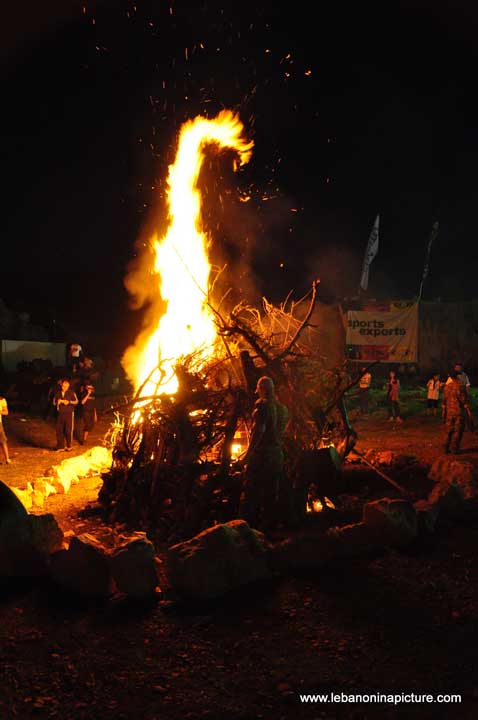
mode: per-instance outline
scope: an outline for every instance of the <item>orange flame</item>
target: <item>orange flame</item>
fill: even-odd
[[[158,293],[167,304],[166,313],[155,320],[155,324],[146,335],[142,334],[125,353],[123,364],[136,389],[141,388],[141,397],[154,396],[161,393],[174,394],[179,386],[174,371],[174,364],[181,357],[197,351],[206,355],[211,353],[216,336],[213,316],[207,304],[210,268],[207,252],[208,239],[201,228],[201,199],[197,184],[207,144],[212,142],[221,148],[232,148],[238,153],[239,165],[245,164],[251,158],[253,143],[243,138],[243,126],[237,115],[226,109],[210,120],[199,116],[183,125],[180,134],[177,155],[169,170],[167,195],[170,224],[163,238],[159,241],[156,234],[152,239],[155,256],[154,271],[160,278]]]

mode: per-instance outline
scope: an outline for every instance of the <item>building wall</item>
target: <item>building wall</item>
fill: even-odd
[[[12,340],[0,340],[0,359],[2,368],[6,372],[16,372],[18,363],[25,361],[29,362],[36,359],[50,359],[53,365],[59,367],[65,365],[65,343],[59,343],[36,341]]]

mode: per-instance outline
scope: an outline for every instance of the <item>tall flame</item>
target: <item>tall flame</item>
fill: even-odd
[[[213,316],[207,304],[210,267],[207,254],[208,239],[201,229],[201,199],[197,184],[207,143],[214,143],[220,147],[233,149],[237,152],[240,166],[251,158],[253,143],[243,137],[243,126],[237,115],[225,109],[212,120],[199,116],[182,125],[175,162],[169,168],[167,196],[170,224],[161,241],[154,235],[151,242],[155,253],[154,270],[159,276],[158,294],[167,304],[166,313],[156,319],[149,331],[138,338],[135,344],[126,351],[123,361],[126,370],[136,389],[141,388],[141,397],[153,396],[159,393],[175,394],[178,384],[173,367],[178,358],[196,351],[210,352],[216,336]]]

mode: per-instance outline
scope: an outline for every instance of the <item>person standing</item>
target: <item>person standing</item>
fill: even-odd
[[[467,401],[469,400],[471,384],[468,375],[464,371],[463,366],[460,362],[454,365],[454,370],[457,374],[456,378],[457,380],[464,390]]]
[[[459,453],[461,441],[465,427],[465,420],[469,410],[466,395],[463,386],[458,379],[458,372],[454,369],[450,374],[449,379],[445,385],[443,395],[443,417],[446,427],[446,432],[445,453]]]
[[[85,444],[89,433],[95,426],[97,419],[95,389],[92,383],[87,380],[81,387],[79,401],[79,412],[81,421],[80,428],[80,437],[79,441],[81,445]]]
[[[389,374],[389,380],[387,384],[387,397],[389,412],[389,422],[393,422],[394,420],[398,423],[403,422],[400,413],[399,398],[400,386],[400,382],[396,376],[396,372],[392,370]]]
[[[293,508],[292,488],[288,486],[284,472],[283,433],[287,424],[289,413],[287,408],[276,399],[273,379],[263,375],[257,382],[256,392],[259,396],[253,412],[253,426],[249,445],[243,461],[245,465],[245,480],[242,499],[239,510],[239,516],[245,519],[249,524],[266,530],[277,524],[291,519]]]
[[[8,405],[6,399],[2,396],[0,396],[0,443],[2,451],[6,464],[11,464],[12,462],[9,456],[9,453],[7,437],[3,426],[3,422],[2,417],[8,415]]]
[[[361,370],[362,374],[359,381],[359,400],[360,410],[362,414],[368,414],[369,408],[369,394],[371,383],[372,378],[371,373],[363,366]]]
[[[437,413],[440,390],[442,386],[439,373],[435,373],[432,378],[429,379],[427,383],[427,410],[428,414],[436,415]]]
[[[75,373],[79,370],[80,364],[84,357],[82,346],[77,342],[72,342],[68,348],[68,357],[67,362],[73,373]]]
[[[74,414],[75,408],[78,404],[78,399],[76,393],[70,387],[70,383],[68,379],[63,379],[59,388],[55,393],[54,398],[54,404],[57,410],[56,435],[57,444],[56,451],[63,450],[70,451],[72,448],[72,443],[74,424]]]
[[[471,384],[468,375],[464,372],[462,363],[456,363],[454,366],[453,371],[456,375],[457,380],[464,391],[466,402],[466,407],[465,411],[466,415],[465,420],[465,425],[468,430],[473,431],[474,429],[474,419],[469,405]],[[452,373],[450,373],[448,378],[445,384],[450,384],[452,377]]]

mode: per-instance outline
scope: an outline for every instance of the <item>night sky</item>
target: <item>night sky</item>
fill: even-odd
[[[2,228],[1,297],[11,309],[30,311],[33,320],[46,323],[53,318],[96,342],[99,336],[119,353],[139,331],[140,314],[130,310],[123,282],[128,267],[153,227],[164,227],[164,186],[181,123],[199,113],[212,117],[222,108],[236,109],[256,147],[250,164],[233,175],[228,157],[210,158],[203,175],[206,224],[213,238],[214,261],[227,262],[234,283],[251,296],[263,293],[278,301],[292,289],[297,298],[307,291],[313,278],[319,276],[324,300],[357,294],[364,249],[376,214],[381,216],[379,252],[370,269],[369,295],[375,297],[410,298],[418,293],[429,233],[435,220],[440,221],[423,298],[460,299],[476,297],[476,228],[478,145],[476,90],[478,10],[470,3],[395,2],[381,3],[304,3],[135,0],[80,2],[61,0],[49,3],[17,2],[2,9]],[[252,197],[248,203],[238,202],[246,193]]]

